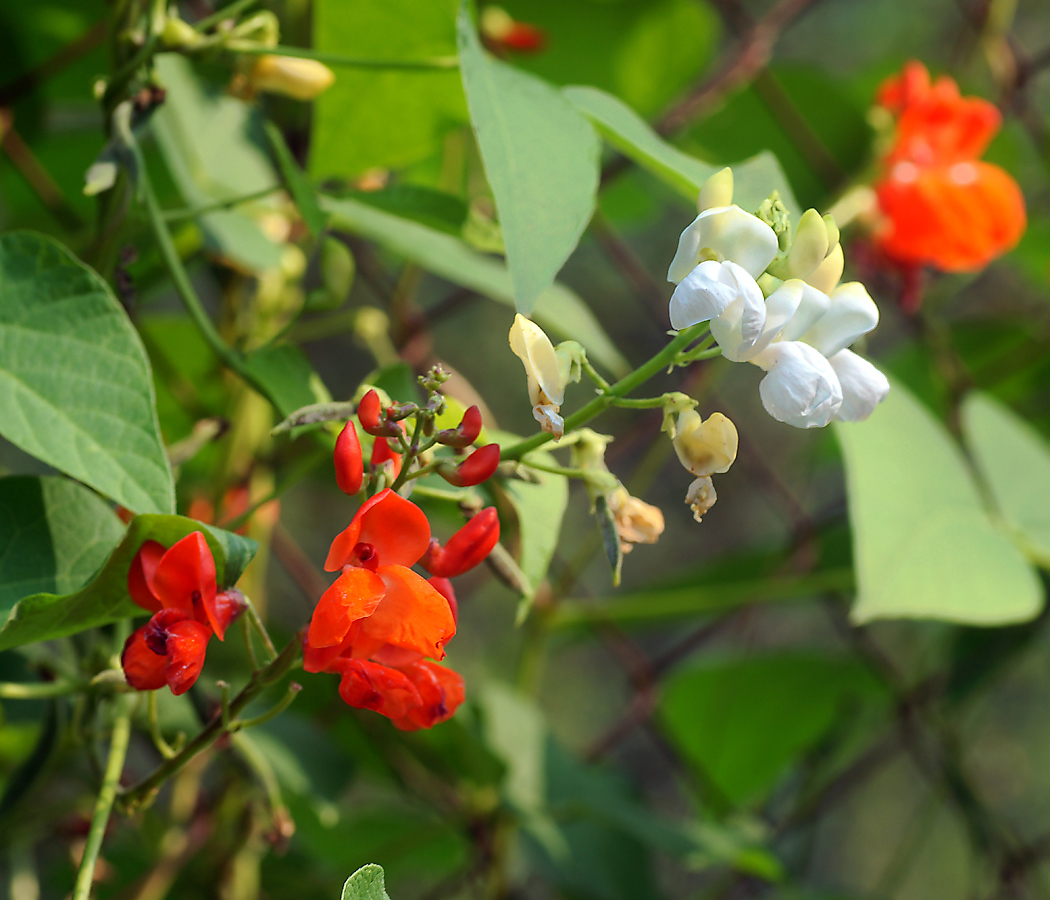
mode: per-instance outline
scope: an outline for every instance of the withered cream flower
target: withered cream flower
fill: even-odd
[[[634,544],[641,543],[651,544],[656,542],[665,529],[665,523],[663,513],[659,508],[630,495],[626,489],[621,485],[607,496],[605,501],[613,515],[617,534],[620,538],[621,550],[625,554],[630,552]]]
[[[695,520],[700,523],[703,517],[713,506],[718,498],[710,476],[703,476],[693,481],[688,489],[685,501],[693,510]]]

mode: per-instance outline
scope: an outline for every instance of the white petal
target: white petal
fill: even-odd
[[[560,440],[564,433],[564,420],[559,414],[559,406],[547,404],[537,404],[533,409],[534,417],[544,432],[553,435],[555,441]]]
[[[533,404],[552,403],[557,407],[563,402],[564,386],[560,379],[560,372],[558,360],[554,347],[543,330],[533,322],[517,313],[509,335],[510,345],[513,353],[521,359],[527,374],[530,399]]]
[[[764,350],[778,335],[786,323],[791,320],[801,300],[803,283],[797,280],[789,280],[763,302],[764,307],[763,324],[759,335],[752,341],[744,336],[743,325],[744,299],[738,299],[722,314],[711,322],[711,331],[727,359],[738,362],[750,360]]]
[[[700,261],[702,253],[706,259],[712,255],[719,261],[728,260],[738,264],[754,278],[758,277],[775,257],[778,248],[776,235],[772,228],[760,219],[736,206],[707,208],[682,232],[677,250],[668,270],[668,281],[679,284]]]
[[[777,420],[801,428],[823,427],[828,424],[843,402],[842,390],[837,375],[826,358],[811,346],[800,342],[776,342],[752,361],[768,372],[759,387],[761,399],[767,412]]]
[[[782,341],[796,341],[802,338],[830,308],[830,299],[827,294],[803,282],[801,301],[795,313],[787,324],[783,328],[780,336]]]
[[[878,307],[860,282],[852,282],[839,286],[830,297],[829,310],[803,335],[802,340],[816,348],[829,358],[849,346],[859,337],[875,328],[879,320]]]
[[[826,294],[830,294],[836,287],[842,275],[844,264],[844,259],[841,242],[829,251],[823,262],[812,272],[806,276],[805,281]]]
[[[742,291],[753,286],[761,299],[761,292],[752,278],[732,263],[722,263],[714,261],[705,261],[694,268],[675,289],[670,300],[669,314],[672,327],[678,330],[719,316],[741,295]]]
[[[890,386],[886,376],[871,363],[849,350],[844,349],[830,358],[829,362],[839,378],[843,396],[843,403],[834,418],[845,421],[860,421],[866,419],[874,409],[888,394]]]

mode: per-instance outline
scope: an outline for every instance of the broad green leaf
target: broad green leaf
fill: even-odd
[[[368,864],[359,869],[345,881],[341,895],[341,900],[391,900],[385,889],[384,869],[376,864]]]
[[[39,592],[69,593],[82,587],[98,569],[126,530],[110,505],[81,484],[62,477],[13,476],[0,479],[0,618],[21,598]]]
[[[331,401],[331,396],[304,353],[294,344],[278,344],[260,348],[248,354],[245,360],[246,368],[258,382],[276,408],[281,417],[285,417],[301,407]]]
[[[373,167],[399,168],[431,156],[439,150],[444,134],[468,120],[458,71],[433,70],[360,69],[339,66],[334,85],[316,100],[313,108],[310,171],[319,178],[356,176]],[[408,61],[438,57],[456,57],[455,17],[458,0],[385,0],[373,3],[349,3],[344,0],[317,0],[311,6],[314,48],[321,52],[372,59]]]
[[[1008,525],[1015,530],[1022,548],[1041,566],[1050,568],[1050,445],[1026,422],[1006,407],[985,394],[972,393],[963,401],[962,420],[967,442],[980,472],[991,491],[996,506]]]
[[[24,451],[92,487],[133,511],[166,512],[174,510],[173,480],[159,432],[148,358],[125,312],[104,281],[54,240],[25,231],[0,235],[0,434]]]
[[[7,620],[0,626],[0,650],[65,636],[144,613],[128,596],[127,577],[130,564],[144,541],[155,540],[167,547],[194,531],[203,533],[214,556],[218,585],[223,588],[234,585],[258,549],[255,541],[185,517],[170,515],[141,515],[133,519],[119,543],[89,583],[79,590],[68,594],[36,593],[0,609],[0,616]]]
[[[198,207],[251,194],[279,185],[281,181],[267,154],[261,110],[227,94],[224,84],[209,82],[198,77],[191,62],[176,54],[162,54],[155,59],[159,77],[168,90],[165,102],[152,117],[151,126],[168,167],[187,204]],[[211,212],[198,217],[208,248],[236,266],[253,272],[280,265],[280,245],[269,238],[243,205],[235,209]],[[267,202],[258,200],[256,207],[265,208]]]
[[[837,424],[836,431],[844,453],[858,595],[851,616],[861,623],[878,618],[930,618],[977,625],[997,625],[1029,620],[1038,614],[1044,600],[1037,575],[1013,542],[992,524],[961,452],[942,425],[898,383],[894,383],[889,395],[866,422]]]
[[[701,161],[665,141],[633,110],[619,99],[593,87],[572,86],[563,89],[566,96],[579,110],[590,118],[608,142],[637,163],[655,174],[694,203],[700,187],[709,176],[724,167]],[[785,175],[774,155],[764,152],[734,165],[734,203],[749,211],[755,211],[773,190],[777,190],[789,211],[797,218],[800,209]]]
[[[860,698],[881,699],[880,688],[869,671],[856,661],[803,655],[777,655],[751,658],[680,670],[665,681],[659,707],[660,721],[673,742],[730,806],[746,805],[762,799],[794,761],[823,738],[835,724],[845,705]]]
[[[273,121],[265,121],[265,130],[272,151],[286,188],[293,198],[305,225],[315,238],[325,229],[325,218],[319,206],[316,192],[293,157],[281,131]]]
[[[506,266],[473,250],[456,237],[350,199],[322,198],[322,206],[332,214],[331,226],[362,235],[378,242],[391,251],[452,282],[469,288],[513,308],[514,294]],[[632,368],[611,342],[598,320],[578,295],[556,282],[540,294],[531,316],[549,333],[579,341],[585,348],[591,361],[608,369],[617,376],[625,375]]]
[[[350,196],[359,202],[453,235],[462,236],[468,217],[468,206],[460,197],[430,188],[409,184],[393,184],[381,190],[355,192]]]
[[[532,309],[538,296],[552,284],[557,273],[576,246],[594,211],[599,177],[600,144],[592,126],[557,89],[543,81],[485,55],[464,2],[457,20],[460,67],[472,123],[488,180],[494,194],[518,311],[528,314]]]

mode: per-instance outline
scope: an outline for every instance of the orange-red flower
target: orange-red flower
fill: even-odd
[[[397,727],[408,730],[429,727],[450,717],[463,699],[463,682],[458,674],[425,658],[440,659],[445,655],[444,646],[457,630],[451,604],[441,592],[409,567],[418,562],[430,546],[430,526],[425,514],[414,504],[388,489],[379,493],[362,505],[346,530],[334,539],[324,568],[342,573],[317,603],[308,631],[304,653],[304,668],[311,672],[328,671],[341,675],[340,695],[351,706],[373,710],[392,719]]]
[[[1016,181],[1000,167],[978,160],[1002,123],[998,108],[981,98],[961,96],[955,82],[945,75],[931,83],[929,73],[920,62],[908,62],[901,74],[883,83],[876,101],[895,118],[894,142],[883,159],[883,173],[875,188],[884,221],[875,241],[888,258],[905,267],[932,266],[945,271],[978,270],[1016,245],[1026,226],[1025,202]]]
[[[217,591],[214,559],[202,532],[192,532],[168,549],[156,541],[145,541],[133,560],[128,572],[128,592],[136,604],[154,614],[148,623],[129,636],[123,651],[122,664],[128,684],[139,690],[152,690],[168,685],[176,696],[188,690],[199,676],[204,661],[207,644],[214,633],[222,641],[227,627],[246,607],[243,598],[237,590]]]

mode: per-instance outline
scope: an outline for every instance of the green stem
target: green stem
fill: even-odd
[[[246,611],[249,618],[250,623],[259,635],[268,654],[271,663],[277,658],[278,654],[265,626],[257,610],[251,600],[245,596],[247,607]]]
[[[457,56],[447,56],[405,60],[355,57],[316,51],[305,48],[280,45],[269,47],[250,41],[230,40],[224,46],[234,52],[250,55],[276,55],[310,59],[332,66],[354,68],[402,70],[446,70],[458,68],[459,62]]]
[[[213,212],[222,210],[245,203],[264,198],[284,188],[282,185],[276,185],[255,192],[196,207],[163,211],[162,215],[165,221],[169,222],[198,217]]]
[[[612,405],[616,407],[625,408],[644,409],[659,408],[663,407],[666,401],[662,395],[661,397],[632,399],[630,398],[618,398],[614,400]]]
[[[234,17],[257,3],[260,0],[235,0],[235,1],[200,20],[194,24],[195,30],[202,33],[221,22]]]
[[[302,688],[298,683],[292,682],[282,699],[268,711],[253,718],[240,720],[233,722],[229,730],[238,731],[260,725],[274,718],[290,706]]]
[[[582,371],[592,379],[602,392],[608,392],[611,386],[597,371],[591,362],[584,356],[580,360]]]
[[[575,413],[565,419],[565,433],[585,424],[612,405],[617,398],[621,398],[667,367],[673,364],[677,355],[698,337],[706,327],[706,322],[682,330],[658,353],[633,372],[616,382],[608,390],[591,401]],[[511,446],[501,452],[501,460],[520,459],[525,454],[551,441],[552,435],[541,432]]]
[[[88,683],[82,681],[62,680],[32,684],[25,684],[9,682],[0,682],[0,699],[12,699],[29,700],[50,698],[74,694],[85,690],[89,687]]]
[[[152,773],[135,785],[120,792],[119,796],[122,806],[129,811],[133,811],[150,799],[163,783],[227,732],[222,715],[218,715],[177,754],[159,765]],[[274,660],[265,668],[253,674],[248,683],[230,703],[228,708],[230,718],[234,719],[268,686],[281,678],[292,668],[298,657],[301,643],[297,634]]]
[[[585,480],[591,477],[591,474],[583,470],[564,466],[543,464],[524,457],[520,462],[529,468],[547,473],[563,476],[569,478],[574,478]]]
[[[177,751],[168,744],[161,733],[160,729],[158,712],[157,695],[156,691],[148,691],[148,719],[150,736],[157,750],[165,759],[169,759],[176,755]]]
[[[130,737],[130,715],[127,701],[122,696],[115,701],[117,712],[111,737],[109,753],[102,784],[96,802],[88,835],[73,891],[72,900],[89,900],[93,883],[95,868],[123,769]]]

